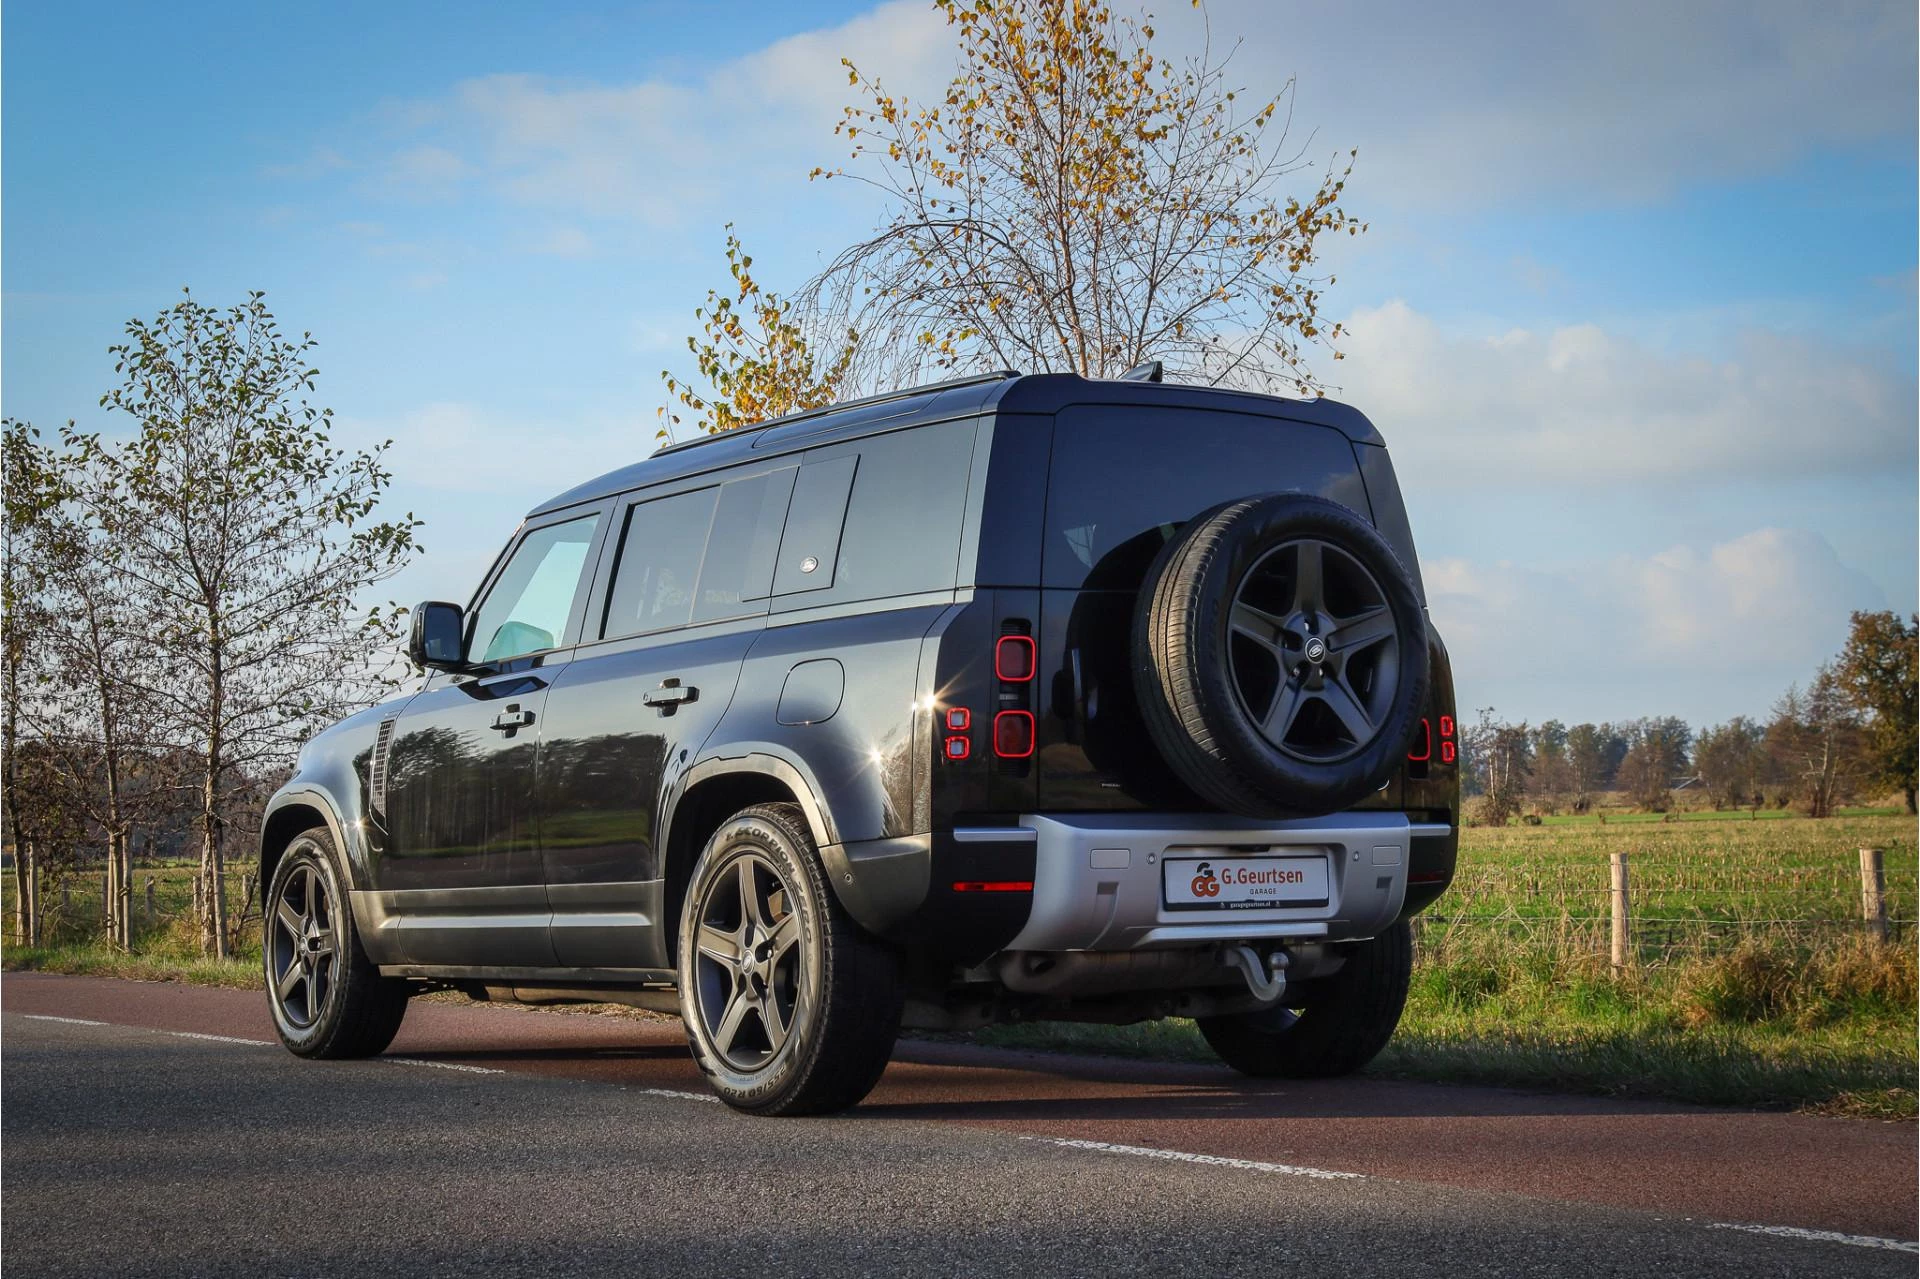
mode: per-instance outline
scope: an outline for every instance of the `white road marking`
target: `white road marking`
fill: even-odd
[[[1060,1138],[1023,1134],[1021,1140],[1040,1142],[1066,1148],[1173,1161],[1327,1180],[1365,1180],[1364,1174],[1153,1148],[1132,1146],[1089,1140]]]
[[[1090,1140],[1019,1134],[1019,1140],[1038,1142],[1063,1148],[1325,1180],[1367,1180],[1366,1174]],[[1704,1228],[1920,1254],[1920,1242],[1796,1227],[1710,1222]],[[371,1060],[398,1065],[427,1067],[487,1075],[508,1074],[501,1069],[407,1057],[378,1057]],[[148,1030],[176,1037],[251,1046],[272,1047],[272,1041],[144,1027],[123,1027]],[[720,1105],[720,1099],[712,1094],[659,1088],[640,1088],[630,1090],[639,1094]],[[114,1026],[118,1023],[42,1014],[20,1014],[23,1019],[95,1027]]]
[[[657,1096],[705,1103],[720,1104],[720,1098],[711,1094],[658,1088],[641,1088],[630,1090],[643,1095]]]
[[[30,1014],[21,1014],[25,1018],[31,1020],[90,1026],[107,1026],[111,1023],[99,1021],[58,1016]]]
[[[1707,1229],[1730,1230],[1772,1236],[1843,1244],[1853,1246],[1920,1254],[1920,1241],[1908,1241],[1786,1226],[1773,1226],[1716,1222],[1707,1224]]]
[[[206,1041],[226,1043],[248,1046],[256,1046],[269,1047],[273,1046],[271,1041],[233,1037],[206,1033],[178,1031],[160,1031],[171,1036]]]
[[[509,1072],[496,1068],[490,1068],[459,1063],[428,1060],[408,1057],[390,1057],[382,1056],[371,1059],[378,1062],[408,1066],[429,1067],[468,1073],[491,1075],[501,1075]]]

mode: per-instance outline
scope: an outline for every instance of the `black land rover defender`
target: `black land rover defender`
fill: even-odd
[[[394,1037],[411,993],[440,987],[519,1002],[618,1001],[681,1014],[696,1060],[732,1106],[769,1115],[828,1111],[858,1102],[881,1076],[900,1027],[965,1028],[1001,1020],[1193,1017],[1224,1060],[1250,1075],[1330,1075],[1358,1069],[1392,1036],[1409,983],[1411,917],[1445,890],[1455,867],[1458,797],[1453,686],[1445,650],[1429,625],[1407,517],[1382,438],[1354,408],[1145,381],[1003,374],[858,401],[663,450],[541,504],[523,523],[467,607],[427,602],[413,614],[412,656],[428,677],[419,689],[351,717],[312,740],[264,820],[265,977],[273,1018],[288,1049],[312,1058],[378,1054]]]

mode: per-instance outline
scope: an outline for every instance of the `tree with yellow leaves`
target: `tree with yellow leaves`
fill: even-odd
[[[849,379],[858,340],[851,328],[830,352],[819,351],[796,304],[764,290],[751,274],[752,261],[728,223],[726,256],[733,285],[727,292],[709,291],[706,305],[694,311],[703,333],[688,337],[687,344],[708,390],[697,390],[694,382],[661,372],[672,401],[691,413],[695,428],[710,434],[833,403]],[[667,438],[683,420],[671,406],[660,409],[659,438]]]
[[[1364,230],[1339,204],[1352,161],[1321,171],[1304,200],[1282,194],[1284,181],[1313,168],[1286,140],[1293,85],[1250,103],[1227,80],[1230,56],[1168,59],[1155,54],[1152,16],[1118,17],[1107,0],[934,0],[959,36],[960,67],[938,104],[913,104],[886,91],[878,77],[842,60],[865,104],[848,108],[837,132],[850,143],[850,167],[814,171],[814,177],[863,181],[886,196],[888,210],[874,235],[843,251],[801,297],[863,336],[863,377],[879,384],[905,381],[929,370],[1006,367],[1111,376],[1153,358],[1190,380],[1317,392],[1305,348],[1331,345],[1344,331],[1319,316],[1325,279],[1314,273],[1320,235]]]

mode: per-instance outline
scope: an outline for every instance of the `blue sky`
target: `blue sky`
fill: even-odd
[[[1399,460],[1438,622],[1455,650],[1464,703],[1527,719],[1757,713],[1841,642],[1848,608],[1916,606],[1915,23],[1912,5],[1554,3],[1450,9],[1405,1],[1309,7],[1217,0],[1207,10],[1215,48],[1237,39],[1235,78],[1259,91],[1296,79],[1294,135],[1314,158],[1359,146],[1350,204],[1374,229],[1338,252],[1331,309],[1354,327],[1346,361],[1319,370],[1377,421]],[[523,511],[553,492],[652,449],[662,367],[681,368],[692,310],[722,275],[723,224],[734,222],[772,285],[793,285],[879,215],[853,187],[806,182],[812,164],[831,160],[847,54],[912,96],[936,88],[951,68],[951,39],[926,4],[896,4],[151,6],[14,3],[3,13],[2,398],[8,415],[118,429],[95,405],[113,377],[105,351],[129,316],[156,313],[186,284],[209,303],[261,288],[284,323],[319,337],[320,401],[335,408],[343,443],[394,439],[395,504],[424,516],[427,556],[390,587],[399,598],[463,598]],[[1183,2],[1158,23],[1170,52],[1195,48],[1205,34]]]

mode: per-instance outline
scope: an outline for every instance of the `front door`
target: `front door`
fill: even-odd
[[[404,963],[465,966],[551,966],[550,916],[535,829],[535,764],[549,687],[571,654],[600,520],[598,511],[528,526],[491,580],[468,624],[469,672],[437,675],[403,710],[391,735],[387,772],[385,845],[373,868],[384,937]]]

